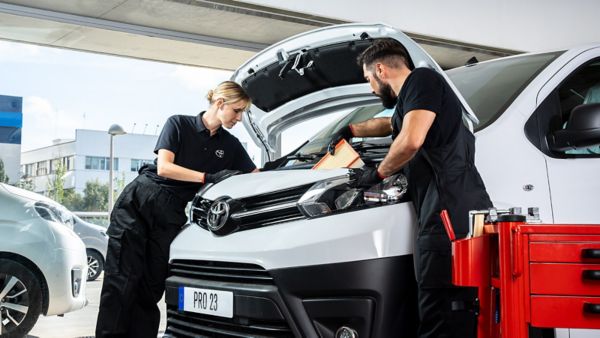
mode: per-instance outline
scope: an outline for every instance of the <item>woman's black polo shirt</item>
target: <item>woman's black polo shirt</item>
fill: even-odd
[[[222,127],[212,136],[202,121],[203,112],[196,116],[178,115],[171,116],[165,124],[157,141],[154,151],[157,155],[160,149],[167,149],[175,154],[174,163],[183,167],[201,172],[212,173],[225,169],[239,170],[246,173],[253,171],[256,167],[238,139]],[[144,173],[162,186],[174,190],[179,194],[183,194],[191,199],[200,187],[200,183],[187,182],[169,179],[157,175],[155,170],[146,170]]]

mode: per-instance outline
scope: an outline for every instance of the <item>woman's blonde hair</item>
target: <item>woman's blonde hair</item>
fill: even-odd
[[[206,97],[208,101],[211,105],[219,99],[223,99],[224,103],[230,104],[242,101],[246,101],[246,107],[243,109],[245,110],[249,109],[251,105],[251,99],[241,86],[235,82],[231,81],[224,81],[215,88],[208,91]]]

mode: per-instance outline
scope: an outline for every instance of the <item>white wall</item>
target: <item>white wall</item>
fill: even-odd
[[[600,11],[600,0],[578,0],[574,1],[554,0],[498,0],[478,1],[474,0],[440,1],[427,0],[417,1],[387,0],[340,0],[318,1],[294,0],[250,0],[245,2],[355,22],[383,22],[407,32],[415,33],[453,40],[501,48],[525,51],[534,51],[564,48],[585,43],[600,42],[600,28],[598,24]]]
[[[14,144],[0,143],[0,159],[3,161],[5,174],[7,175],[9,179],[8,183],[13,184],[17,182],[20,176],[20,162],[21,144]]]
[[[81,194],[85,188],[86,182],[97,180],[101,183],[107,183],[109,179],[109,170],[101,170],[85,169],[86,156],[105,157],[110,157],[110,135],[105,131],[88,130],[78,129],[76,133],[76,140],[32,150],[23,153],[21,163],[26,164],[49,160],[67,156],[74,156],[73,170],[68,171],[64,178],[64,188],[73,188]],[[153,150],[158,137],[154,135],[132,134],[127,134],[114,137],[114,157],[119,159],[119,167],[114,172],[115,183],[123,179],[126,184],[130,182],[137,176],[137,172],[131,172],[131,159],[140,159],[151,160],[155,157]],[[46,191],[49,179],[54,175],[33,176],[33,182],[38,192]]]
[[[86,182],[96,180],[96,179],[101,183],[107,183],[109,179],[109,171],[105,170],[95,170],[85,169],[85,164],[86,156],[110,157],[110,136],[106,131],[84,130],[80,129],[76,131],[76,154],[75,163],[76,191],[82,192],[85,187]],[[131,172],[131,159],[146,159],[150,160],[155,158],[153,151],[155,145],[158,137],[155,135],[131,134],[127,134],[113,137],[114,157],[119,159],[118,170],[115,170],[114,175],[115,183],[124,178],[126,184],[130,182],[137,176],[137,172]]]
[[[21,153],[21,164],[27,164],[45,160],[74,155],[75,153],[75,141],[66,141],[68,142],[53,145],[28,151]]]
[[[114,137],[114,157],[138,158],[141,156],[146,159],[152,159],[155,157],[153,150],[158,136],[153,135],[135,134],[126,134]],[[76,132],[76,147],[75,151],[77,155],[102,156],[109,157],[110,135],[105,131],[101,131],[78,129]]]

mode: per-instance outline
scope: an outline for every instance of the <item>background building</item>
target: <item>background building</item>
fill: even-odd
[[[72,189],[81,194],[85,188],[86,182],[97,180],[102,184],[108,183],[109,177],[109,150],[110,135],[105,131],[77,129],[75,140],[55,140],[53,145],[24,152],[21,157],[21,177],[30,182],[34,192],[45,193],[49,190],[49,182],[54,179],[55,173],[61,164],[65,170],[63,177],[64,189]],[[114,137],[114,186],[117,191],[130,182],[137,176],[137,170],[145,163],[154,161],[156,156],[153,152],[158,136],[142,134],[127,134]],[[242,141],[242,145],[246,148],[247,144]]]
[[[21,152],[22,107],[22,97],[6,96],[0,95],[0,182],[16,183],[19,179],[19,168]]]
[[[53,179],[58,167],[62,165],[65,170],[63,180],[65,189],[72,189],[81,194],[85,188],[86,182],[97,180],[100,184],[108,183],[109,177],[109,150],[110,135],[105,131],[87,130],[77,129],[75,135],[75,140],[55,140],[53,145],[28,151],[22,153],[21,171],[26,180],[30,180],[34,191],[44,193],[48,190],[49,182]],[[114,138],[114,187],[118,190],[120,186],[131,182],[137,175],[137,171],[143,163],[153,161],[155,157],[153,152],[158,136],[154,135],[134,134],[125,134]]]

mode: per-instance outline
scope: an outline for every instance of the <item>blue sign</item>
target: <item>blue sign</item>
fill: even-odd
[[[0,95],[0,143],[17,144],[21,144],[21,131],[23,122],[22,111],[22,98],[20,97],[6,96]]]

